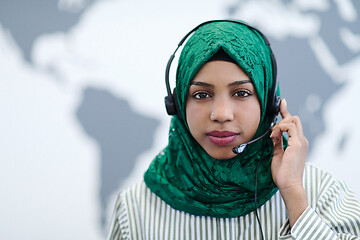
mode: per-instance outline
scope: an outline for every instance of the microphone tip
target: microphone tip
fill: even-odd
[[[235,154],[239,154],[243,152],[245,149],[247,145],[247,143],[243,144],[242,144],[233,148],[232,150]]]

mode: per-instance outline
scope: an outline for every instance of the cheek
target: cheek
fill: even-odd
[[[261,116],[261,110],[260,105],[257,100],[257,102],[254,105],[251,111],[249,112],[251,112],[251,116],[252,120],[254,123],[254,128],[257,130],[258,127],[260,122]]]
[[[196,137],[197,139],[197,133],[201,131],[206,122],[207,108],[201,107],[197,104],[193,103],[191,100],[187,102],[186,107],[186,120],[191,133],[195,139]],[[209,114],[208,117],[210,116]]]
[[[261,117],[261,110],[260,106],[258,102],[255,102],[254,104],[250,106],[250,109],[248,109],[249,114],[254,121],[259,122]]]
[[[248,127],[254,128],[256,127],[257,128],[260,122],[261,116],[261,111],[260,104],[257,99],[256,101],[249,102],[248,104],[244,105],[242,105],[241,110],[242,111],[238,111],[239,116],[238,114],[240,120],[247,122]]]
[[[196,104],[192,104],[191,101],[186,104],[186,120],[189,126],[198,121],[199,116],[198,111],[199,109],[194,105]]]

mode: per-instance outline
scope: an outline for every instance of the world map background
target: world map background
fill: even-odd
[[[360,189],[358,171],[360,164],[357,149],[360,142],[359,112],[360,68],[360,1],[345,0],[341,1],[329,0],[315,1],[305,0],[179,1],[91,1],[77,0],[21,1],[1,0],[0,5],[0,111],[0,162],[0,239],[103,239],[108,227],[108,222],[117,192],[139,179],[154,156],[166,145],[169,120],[162,103],[165,94],[164,77],[165,64],[179,41],[192,27],[205,20],[225,18],[240,18],[260,28],[269,38],[278,61],[280,87],[292,113],[300,115],[310,146],[308,161],[320,166],[346,182],[359,197]]]

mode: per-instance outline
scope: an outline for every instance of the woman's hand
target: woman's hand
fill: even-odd
[[[299,117],[291,115],[288,111],[286,101],[283,99],[280,106],[280,113],[283,119],[273,127],[270,137],[272,138],[274,146],[274,152],[271,167],[272,176],[275,183],[279,189],[281,195],[284,200],[288,213],[291,228],[298,218],[308,206],[306,194],[302,181],[306,158],[308,150],[308,142],[303,133],[302,125]],[[287,132],[288,136],[288,146],[284,151],[282,136],[283,132]]]

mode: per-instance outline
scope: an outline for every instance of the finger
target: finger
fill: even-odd
[[[279,138],[274,138],[272,139],[273,143],[273,155],[276,156],[282,156],[284,152],[283,145],[283,138],[281,137]]]
[[[279,127],[278,126],[279,123],[275,125],[272,129],[272,131],[270,135],[270,138],[274,139],[279,138],[282,136],[282,133]]]
[[[299,136],[303,136],[304,135],[303,133],[303,129],[301,121],[299,117],[297,116],[290,116],[292,117],[288,117],[284,119],[279,122],[278,123],[278,124],[289,123],[294,123],[296,125],[298,133]],[[276,125],[272,128],[274,129]]]
[[[293,116],[288,112],[287,106],[287,103],[285,99],[283,99],[281,100],[280,109],[280,113],[283,119],[288,118]]]
[[[298,134],[300,136],[304,136],[302,124],[300,118],[297,116],[293,116],[293,119],[292,120],[295,124],[297,128]]]
[[[289,138],[294,138],[298,137],[298,130],[296,124],[293,122],[288,123],[282,122],[284,123],[278,123],[274,129],[272,135],[274,137],[279,137],[280,134],[281,136],[283,132],[287,132],[287,133],[289,136]]]

